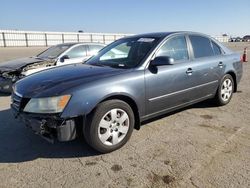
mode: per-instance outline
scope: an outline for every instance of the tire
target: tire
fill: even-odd
[[[98,151],[102,153],[107,153],[111,152],[120,148],[125,144],[126,144],[129,139],[130,138],[134,128],[135,120],[133,111],[130,106],[126,103],[120,100],[110,100],[99,104],[96,108],[87,118],[86,124],[83,130],[83,132],[86,142],[93,148]]]
[[[229,103],[233,95],[234,89],[234,84],[235,84],[233,79],[231,75],[227,74],[221,79],[221,81],[217,91],[216,95],[214,99],[217,105],[219,106],[223,106]]]

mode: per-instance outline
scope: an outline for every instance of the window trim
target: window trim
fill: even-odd
[[[220,56],[225,54],[225,53],[222,49],[215,41],[210,38],[210,37],[197,34],[188,34],[188,39],[190,46],[190,51],[192,56],[191,56],[193,60],[208,58]],[[212,49],[214,55],[212,56],[199,57],[195,57],[194,54],[193,46],[191,41],[190,36],[196,36],[205,38],[209,40],[210,41],[210,45]],[[221,52],[221,54],[219,55],[215,55],[214,49],[212,43],[212,42],[216,43],[214,44],[218,46]]]
[[[191,59],[190,49],[189,44],[187,38],[187,34],[177,34],[175,35],[166,37],[159,46],[158,46],[151,59],[151,61],[154,60],[155,56],[156,58],[156,55],[165,43],[172,39],[176,37],[184,37],[185,39],[186,44],[187,48],[188,55],[188,59],[176,60],[175,60],[173,64],[185,63],[190,61]]]
[[[220,56],[224,54],[221,48],[217,43],[210,39],[210,41],[214,54],[214,56]],[[215,54],[214,46],[215,45],[216,46],[219,48],[220,52],[220,54],[218,55]],[[213,44],[214,44],[214,45],[213,45]]]

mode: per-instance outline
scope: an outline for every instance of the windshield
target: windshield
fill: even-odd
[[[54,46],[49,48],[37,56],[37,57],[42,58],[48,58],[53,59],[51,58],[56,58],[65,51],[71,47],[70,45],[56,45],[58,46]]]
[[[158,38],[150,37],[136,37],[132,38],[128,38],[122,39],[114,42],[102,50],[95,56],[86,62],[86,64],[101,66],[107,66],[121,68],[133,68],[140,64],[140,63],[146,56],[153,47],[157,44]]]

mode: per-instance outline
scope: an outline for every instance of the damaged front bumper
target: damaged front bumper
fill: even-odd
[[[5,78],[0,76],[0,92],[5,93],[11,93],[12,91],[12,87],[13,83],[12,79],[8,78]]]
[[[40,136],[46,140],[52,143],[56,140],[61,141],[70,141],[75,139],[76,137],[76,123],[75,119],[62,119],[56,115],[48,115],[36,114],[32,114],[21,112],[21,113],[16,110],[15,106],[11,105],[11,107],[15,117],[16,118],[22,121],[26,126],[26,127],[31,128],[34,132],[36,134]]]

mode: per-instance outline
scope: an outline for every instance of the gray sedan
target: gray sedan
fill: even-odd
[[[103,153],[110,152],[123,146],[129,139],[134,128],[139,130],[141,122],[160,115],[208,99],[213,99],[219,106],[228,104],[237,88],[242,76],[242,65],[240,55],[233,52],[209,36],[198,33],[188,32],[168,32],[166,33],[155,33],[132,36],[118,40],[104,48],[84,64],[78,64],[49,69],[22,79],[15,84],[11,105],[16,117],[22,120],[38,134],[50,141],[57,139],[61,141],[73,140],[82,131],[87,143],[95,149]]]

